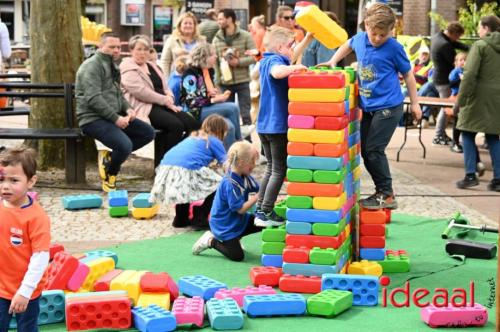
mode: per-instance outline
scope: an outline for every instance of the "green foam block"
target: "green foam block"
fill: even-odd
[[[337,184],[343,181],[345,177],[346,173],[346,169],[342,167],[342,169],[338,171],[322,170],[318,170],[314,171],[313,176],[313,181],[317,183],[333,184]]]
[[[116,207],[109,207],[109,215],[112,217],[123,217],[128,216],[129,210],[128,211],[128,206],[118,206]]]
[[[293,182],[303,182],[307,183],[313,181],[313,174],[312,170],[302,169],[293,169],[289,168],[287,171],[287,177],[288,181]]]
[[[262,241],[269,242],[285,242],[286,232],[285,226],[283,225],[284,226],[274,227],[268,227],[262,231]]]
[[[282,255],[284,249],[286,244],[283,242],[263,242],[262,245],[262,254],[277,255]]]
[[[308,209],[312,209],[313,204],[313,200],[312,197],[306,196],[288,196],[287,199],[286,204],[288,208]]]
[[[311,264],[324,265],[334,265],[338,259],[339,257],[339,251],[332,248],[330,248],[322,249],[318,247],[315,247],[309,251],[309,259]]]
[[[307,310],[308,314],[329,317],[333,317],[352,307],[353,301],[353,293],[348,291],[338,290],[325,290],[321,292],[312,296],[307,299]]]
[[[312,232],[314,235],[327,236],[336,236],[344,229],[345,225],[345,219],[341,219],[338,224],[326,223],[313,223],[312,228]]]

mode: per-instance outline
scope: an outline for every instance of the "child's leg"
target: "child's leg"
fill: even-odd
[[[244,252],[241,246],[240,239],[241,238],[237,238],[225,241],[219,241],[214,238],[211,242],[210,247],[218,251],[222,254],[228,258],[233,261],[242,261],[244,258]],[[246,228],[241,237],[262,231],[262,228],[258,227],[254,225],[254,216],[251,216],[248,223]]]
[[[262,190],[264,184],[261,184],[261,189],[259,192],[261,203],[261,208],[264,213],[269,213],[273,210],[274,206],[285,177],[287,168],[286,164],[287,150],[287,134],[267,134],[261,136],[266,136],[268,143],[264,147],[268,163],[266,173],[267,182],[264,190]]]
[[[259,134],[259,138],[261,143],[261,147],[263,151],[263,153],[267,160],[267,164],[265,173],[263,178],[260,184],[259,194],[259,198],[256,205],[257,210],[260,210],[264,197],[269,180],[272,173],[272,159],[270,147],[270,142],[268,138],[268,135],[264,134]]]
[[[6,299],[0,298],[0,332],[6,332],[8,331],[9,323],[11,319],[12,315],[11,316],[8,312],[10,305],[11,301]]]
[[[40,309],[39,306],[39,298],[29,301],[27,308],[25,312],[20,314],[16,314],[17,326],[17,330],[20,332],[38,332],[38,318]]]
[[[367,144],[367,138],[370,131],[374,113],[368,112],[363,112],[363,114],[360,126],[360,133],[361,151],[361,155],[363,159],[364,165],[371,178],[373,179],[372,170],[372,166],[370,162],[368,157]],[[378,190],[378,188],[375,188],[376,193]]]
[[[184,227],[188,226],[189,218],[189,210],[190,204],[188,203],[184,203],[186,204],[176,204],[175,208],[176,212],[176,216],[174,217],[173,224],[172,222],[173,227]]]

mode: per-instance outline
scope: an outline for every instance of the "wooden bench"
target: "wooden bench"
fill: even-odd
[[[455,99],[449,98],[444,99],[435,97],[423,97],[419,96],[417,100],[421,107],[426,106],[448,107],[453,108],[455,103]],[[408,121],[404,121],[405,123],[404,140],[398,151],[396,159],[399,163],[400,153],[405,145],[407,140],[407,133],[409,129],[412,129],[408,123]],[[418,139],[421,146],[422,146],[423,152],[422,158],[425,159],[426,155],[426,148],[421,138],[422,130],[421,122],[421,118],[418,123],[421,126],[418,126]],[[408,96],[404,100],[404,113],[409,116],[411,116],[411,107],[410,109],[411,102]]]

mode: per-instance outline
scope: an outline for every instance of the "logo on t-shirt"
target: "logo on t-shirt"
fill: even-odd
[[[18,228],[11,227],[10,231],[11,231],[10,241],[12,245],[17,246],[21,245],[23,242],[23,233],[21,229],[16,229]]]

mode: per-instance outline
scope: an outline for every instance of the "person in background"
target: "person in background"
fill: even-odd
[[[213,39],[215,35],[219,29],[219,26],[217,22],[217,11],[214,9],[209,9],[206,13],[206,19],[202,20],[203,21],[199,24],[199,28],[200,34],[206,38],[207,43],[212,43]]]
[[[475,145],[475,137],[477,132],[484,132],[493,166],[493,178],[487,186],[488,190],[500,192],[500,114],[499,110],[500,100],[500,45],[500,19],[494,15],[482,17],[478,25],[478,34],[481,39],[473,44],[467,59],[460,88],[458,99],[459,112],[457,128],[461,130],[464,155],[465,173],[465,178],[456,183],[457,188],[464,189],[478,185],[479,181],[476,176],[477,168],[477,149]]]
[[[5,23],[3,23],[0,19],[0,72],[4,71],[3,61],[9,58],[10,58],[12,52],[11,49],[10,38],[8,29]]]
[[[189,56],[181,56],[177,57],[174,63],[174,72],[170,76],[168,83],[169,88],[172,92],[174,96],[174,102],[176,106],[181,106],[181,94],[182,76],[188,66]]]
[[[430,60],[430,51],[423,41],[419,50],[419,54],[418,58],[414,61],[413,71],[417,85],[417,91],[427,82],[430,71],[432,67],[432,63]]]
[[[181,15],[177,21],[176,28],[171,35],[166,41],[163,48],[160,61],[161,61],[161,68],[165,74],[165,78],[168,80],[172,71],[173,64],[178,56],[187,55],[199,44],[206,41],[204,36],[200,35],[198,29],[196,16],[190,12],[188,12]]]
[[[459,92],[460,83],[463,75],[463,70],[466,60],[467,54],[463,52],[458,52],[455,58],[455,68],[450,72],[449,79],[451,91],[451,95],[450,98],[456,99]],[[464,152],[460,143],[460,130],[456,126],[457,122],[456,120],[458,115],[459,109],[458,105],[456,103],[453,109],[455,120],[453,126],[453,133],[452,137],[453,139],[453,143],[450,149],[454,152],[459,153]]]
[[[252,17],[249,27],[249,31],[254,41],[257,50],[250,50],[248,55],[253,55],[256,57],[256,61],[259,61],[262,57],[263,52],[264,53],[265,49],[263,41],[266,31],[265,18],[266,17],[263,15]]]

